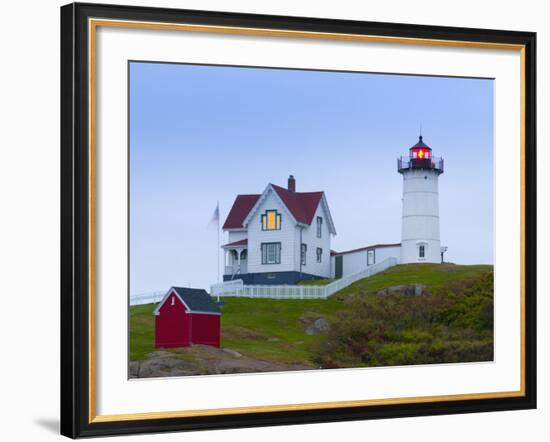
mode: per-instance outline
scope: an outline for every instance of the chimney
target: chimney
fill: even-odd
[[[289,191],[294,192],[296,191],[296,181],[293,175],[290,175],[288,179],[288,187],[287,187]]]

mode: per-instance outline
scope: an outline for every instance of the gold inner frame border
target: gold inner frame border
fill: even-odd
[[[89,365],[88,369],[89,377],[89,423],[109,422],[206,416],[233,415],[252,413],[313,410],[356,407],[450,401],[475,400],[520,397],[525,396],[525,196],[526,189],[525,178],[525,125],[526,94],[525,83],[525,46],[520,44],[511,44],[467,41],[334,33],[257,28],[152,22],[89,18],[88,23],[88,48],[89,138],[88,142],[89,158],[89,286]],[[95,282],[96,270],[96,90],[96,36],[98,27],[107,27],[194,32],[316,39],[416,45],[508,50],[520,52],[520,144],[520,208],[521,212],[520,247],[520,390],[514,391],[377,399],[241,407],[103,415],[96,415],[96,286]]]

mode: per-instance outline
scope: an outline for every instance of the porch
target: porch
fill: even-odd
[[[248,253],[247,248],[247,239],[243,240],[237,241],[223,245],[224,253],[224,260],[225,264],[224,271],[224,280],[231,280],[236,278],[240,275],[248,273],[247,258]]]

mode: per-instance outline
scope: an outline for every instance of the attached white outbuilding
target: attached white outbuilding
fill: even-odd
[[[378,244],[342,252],[331,251],[331,278],[340,278],[357,273],[376,263],[381,262],[388,258],[396,258],[398,263],[400,262],[401,250],[401,243],[393,244]]]

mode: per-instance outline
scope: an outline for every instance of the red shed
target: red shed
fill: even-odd
[[[196,344],[202,344],[220,347],[220,319],[221,315],[219,307],[205,290],[189,288],[172,287],[167,293],[154,311],[155,317],[155,347],[184,347]]]

